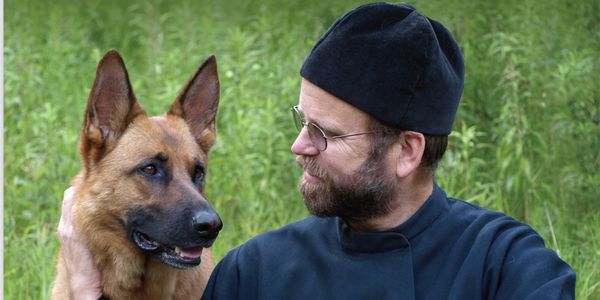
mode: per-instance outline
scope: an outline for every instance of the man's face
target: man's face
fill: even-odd
[[[297,156],[297,161],[304,169],[300,184],[300,189],[304,196],[305,204],[310,212],[317,216],[338,216],[351,223],[364,221],[387,213],[396,187],[392,164],[388,163],[384,154],[375,154],[372,150],[373,136],[368,134],[336,139],[327,139],[327,148],[323,151],[319,151],[311,139],[305,126],[301,131],[292,146],[292,150]],[[371,122],[370,116],[303,79],[301,87],[299,108],[308,122],[316,123],[325,133],[327,137],[369,131]]]

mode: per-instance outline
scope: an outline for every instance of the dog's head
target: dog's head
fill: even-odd
[[[222,226],[220,218],[203,195],[205,179],[208,163],[208,152],[214,143],[216,132],[215,119],[220,95],[216,61],[213,55],[205,61],[181,91],[168,112],[161,116],[149,118],[135,97],[123,60],[116,51],[110,50],[100,61],[85,113],[80,140],[80,152],[84,166],[82,190],[83,198],[76,204],[89,215],[82,226],[98,228],[95,232],[115,234],[129,249],[153,256],[162,262],[176,268],[187,268],[199,265],[203,248],[211,246]]]

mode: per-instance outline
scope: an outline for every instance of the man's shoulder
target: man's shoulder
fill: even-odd
[[[487,229],[498,226],[506,229],[514,227],[526,227],[531,228],[526,224],[521,222],[510,216],[505,213],[481,207],[477,205],[464,200],[453,198],[448,198],[450,208],[447,217],[456,222],[463,223],[471,227],[479,227],[483,229]]]
[[[325,232],[331,232],[337,228],[335,225],[336,218],[320,218],[311,216],[304,219],[286,225],[280,228],[268,231],[260,234],[252,238],[241,245],[234,250],[246,253],[259,254],[277,255],[277,251],[286,251],[292,248],[304,245],[308,243],[314,244],[316,239],[322,237]]]
[[[436,217],[429,228],[435,231],[442,230],[450,230],[455,234],[461,234],[464,230],[468,230],[471,234],[480,230],[488,229],[502,223],[504,228],[515,226],[528,226],[503,213],[485,208],[474,203],[457,198],[452,197],[448,197],[443,189],[436,186],[431,197],[425,205],[421,208],[424,212],[420,214],[417,211],[417,216],[427,216],[431,218],[432,214],[428,214],[427,211],[434,211]]]
[[[489,260],[498,260],[498,258],[506,258],[508,254],[512,255],[516,252],[523,253],[527,251],[542,251],[550,253],[554,256],[554,251],[546,247],[543,237],[531,226],[504,213],[483,208],[463,200],[449,198],[450,208],[448,213],[441,224],[444,231],[449,232],[464,245],[469,245],[471,250],[476,249],[478,253],[485,253]]]
[[[329,231],[336,228],[335,226],[336,218],[320,218],[318,217],[310,216],[306,218],[286,225],[280,228],[260,234],[248,241],[248,243],[254,243],[258,244],[271,243],[291,242],[298,239],[312,238],[317,235],[319,235],[324,231]]]

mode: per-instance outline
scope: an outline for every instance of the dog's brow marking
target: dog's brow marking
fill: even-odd
[[[178,142],[175,136],[172,135],[162,123],[158,122],[156,123],[161,130],[163,134],[165,142],[171,146],[175,148],[177,148],[178,144]]]
[[[161,152],[159,153],[154,157],[159,161],[164,162],[168,160],[168,156],[163,152]]]

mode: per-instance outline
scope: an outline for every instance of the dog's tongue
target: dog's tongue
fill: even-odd
[[[181,250],[180,255],[180,256],[188,258],[194,258],[192,259],[198,258],[201,256],[203,248],[200,247],[200,248],[184,250],[184,249]]]

